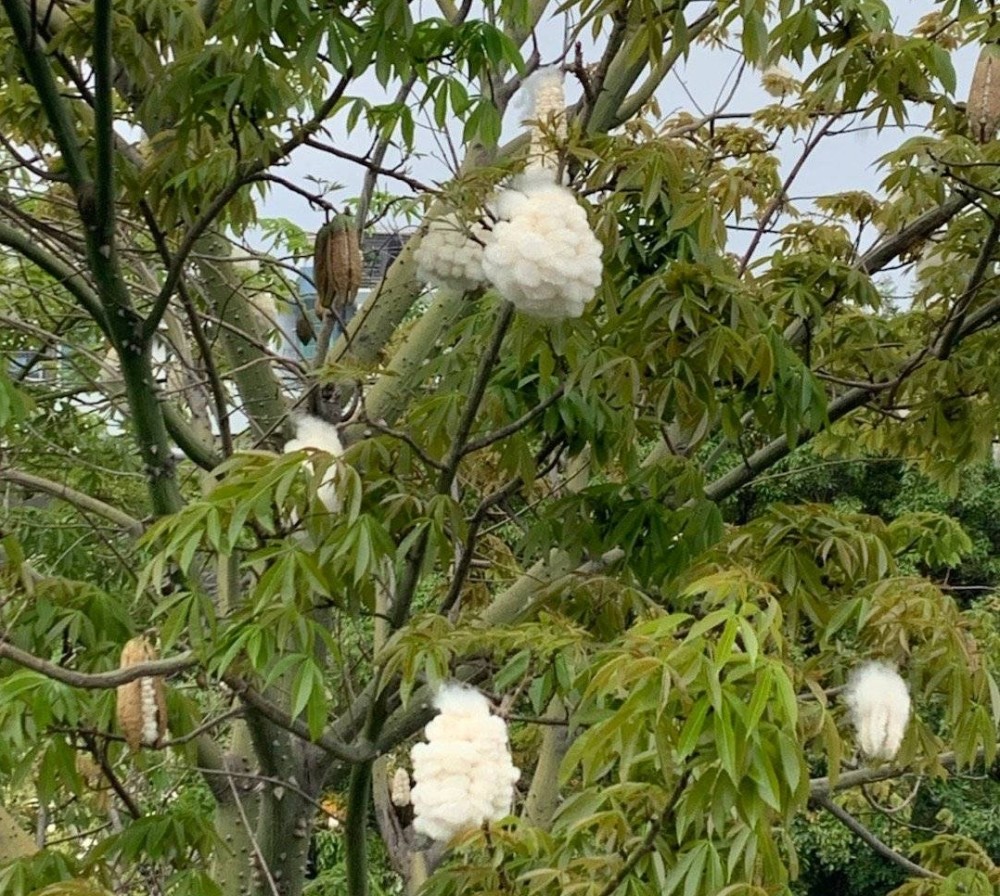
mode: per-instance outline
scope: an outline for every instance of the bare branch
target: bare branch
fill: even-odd
[[[8,481],[28,490],[48,494],[66,501],[82,510],[96,514],[110,521],[137,536],[142,534],[144,528],[141,522],[118,508],[63,484],[32,474],[9,468],[0,468],[0,481]]]
[[[942,876],[923,867],[913,862],[894,850],[878,838],[863,824],[835,802],[828,795],[819,795],[814,798],[814,802],[825,809],[847,828],[876,852],[880,856],[894,863],[912,876],[933,879],[942,879]]]
[[[323,732],[318,737],[314,737],[305,723],[298,719],[290,717],[286,712],[271,702],[245,680],[236,675],[226,675],[223,680],[250,707],[279,727],[307,742],[312,743],[336,758],[352,763],[369,761],[375,754],[370,745],[362,741],[354,746],[338,740],[331,732]]]
[[[89,690],[108,690],[144,677],[164,677],[193,668],[198,662],[191,653],[182,653],[175,657],[150,661],[102,673],[84,673],[65,668],[21,649],[0,636],[0,658],[5,658],[33,671],[72,687]]]

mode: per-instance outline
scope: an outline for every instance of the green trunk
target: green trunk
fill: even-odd
[[[207,300],[213,313],[224,324],[220,327],[219,336],[230,365],[228,375],[235,384],[242,401],[242,410],[247,416],[254,442],[277,447],[284,441],[287,410],[272,364],[271,354],[262,346],[254,310],[241,291],[239,279],[234,276],[229,259],[230,247],[227,241],[217,235],[205,235],[198,242],[194,250],[200,257],[199,264]]]

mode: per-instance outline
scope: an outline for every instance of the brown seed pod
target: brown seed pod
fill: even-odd
[[[300,342],[304,345],[310,344],[315,337],[315,333],[313,329],[312,325],[308,319],[304,314],[300,314],[296,320],[296,334]]]
[[[116,707],[118,723],[131,750],[136,752],[144,746],[156,747],[164,740],[167,730],[167,717],[164,682],[161,676],[139,678],[118,687]],[[121,651],[120,669],[157,659],[156,651],[145,637],[139,636],[127,642]]]
[[[353,216],[339,215],[320,229],[316,238],[314,254],[314,281],[316,289],[316,312],[322,318],[331,309],[339,318],[354,300],[361,286],[363,267],[363,260],[360,249],[359,239]]]
[[[1000,125],[1000,45],[988,44],[982,48],[974,73],[966,110],[972,139],[981,144],[990,142],[995,136]]]

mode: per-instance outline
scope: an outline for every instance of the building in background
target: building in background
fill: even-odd
[[[313,282],[313,266],[302,266],[297,285],[300,301],[298,307],[285,305],[277,312],[282,339],[282,354],[286,357],[309,361],[314,359],[316,351],[316,335],[320,331],[321,322],[315,310],[316,291]],[[364,264],[361,288],[353,306],[348,309],[344,323],[348,322],[382,281],[386,271],[401,251],[408,235],[393,233],[374,233],[363,235],[361,248]],[[336,323],[331,342],[341,334],[341,328]]]

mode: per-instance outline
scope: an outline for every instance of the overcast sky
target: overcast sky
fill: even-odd
[[[900,130],[888,127],[882,134],[864,130],[827,139],[811,157],[791,190],[793,197],[826,194],[845,189],[864,189],[877,194],[880,176],[874,164],[879,156],[901,142]],[[719,95],[728,95],[727,80],[740,59],[733,53],[724,51],[710,52],[705,46],[695,46],[689,62],[678,66],[662,87],[658,97],[664,115],[683,108],[697,113],[692,98],[706,111],[716,107]],[[327,195],[329,200],[337,204],[359,194],[364,170],[315,150],[303,148],[296,152],[289,166],[281,171],[282,176],[304,183],[311,176],[343,184],[345,188]],[[287,217],[311,232],[323,223],[323,215],[302,197],[276,186],[262,206],[263,217]],[[445,180],[449,174],[441,144],[428,127],[418,127],[418,151],[422,156],[411,161],[409,172],[424,182]],[[732,111],[751,111],[766,102],[774,102],[761,91],[759,74],[751,70],[745,73],[728,108]],[[922,15],[936,7],[932,0],[894,0],[889,4],[896,16],[897,30],[909,31]],[[963,97],[968,88],[977,53],[976,47],[968,47],[953,54],[958,77],[958,96]],[[550,22],[538,32],[543,61],[550,61],[558,55],[562,41],[562,25]],[[368,150],[368,142],[358,134],[349,137],[338,122],[329,128],[329,137],[340,147],[362,155]],[[504,140],[519,132],[521,112],[515,100],[504,121]],[[782,167],[786,170],[797,158],[802,138],[781,146]],[[364,79],[354,93],[364,90],[372,101],[380,102],[385,95],[373,77]],[[573,78],[566,79],[568,95],[573,99]],[[392,182],[382,182],[387,191],[397,190]]]

